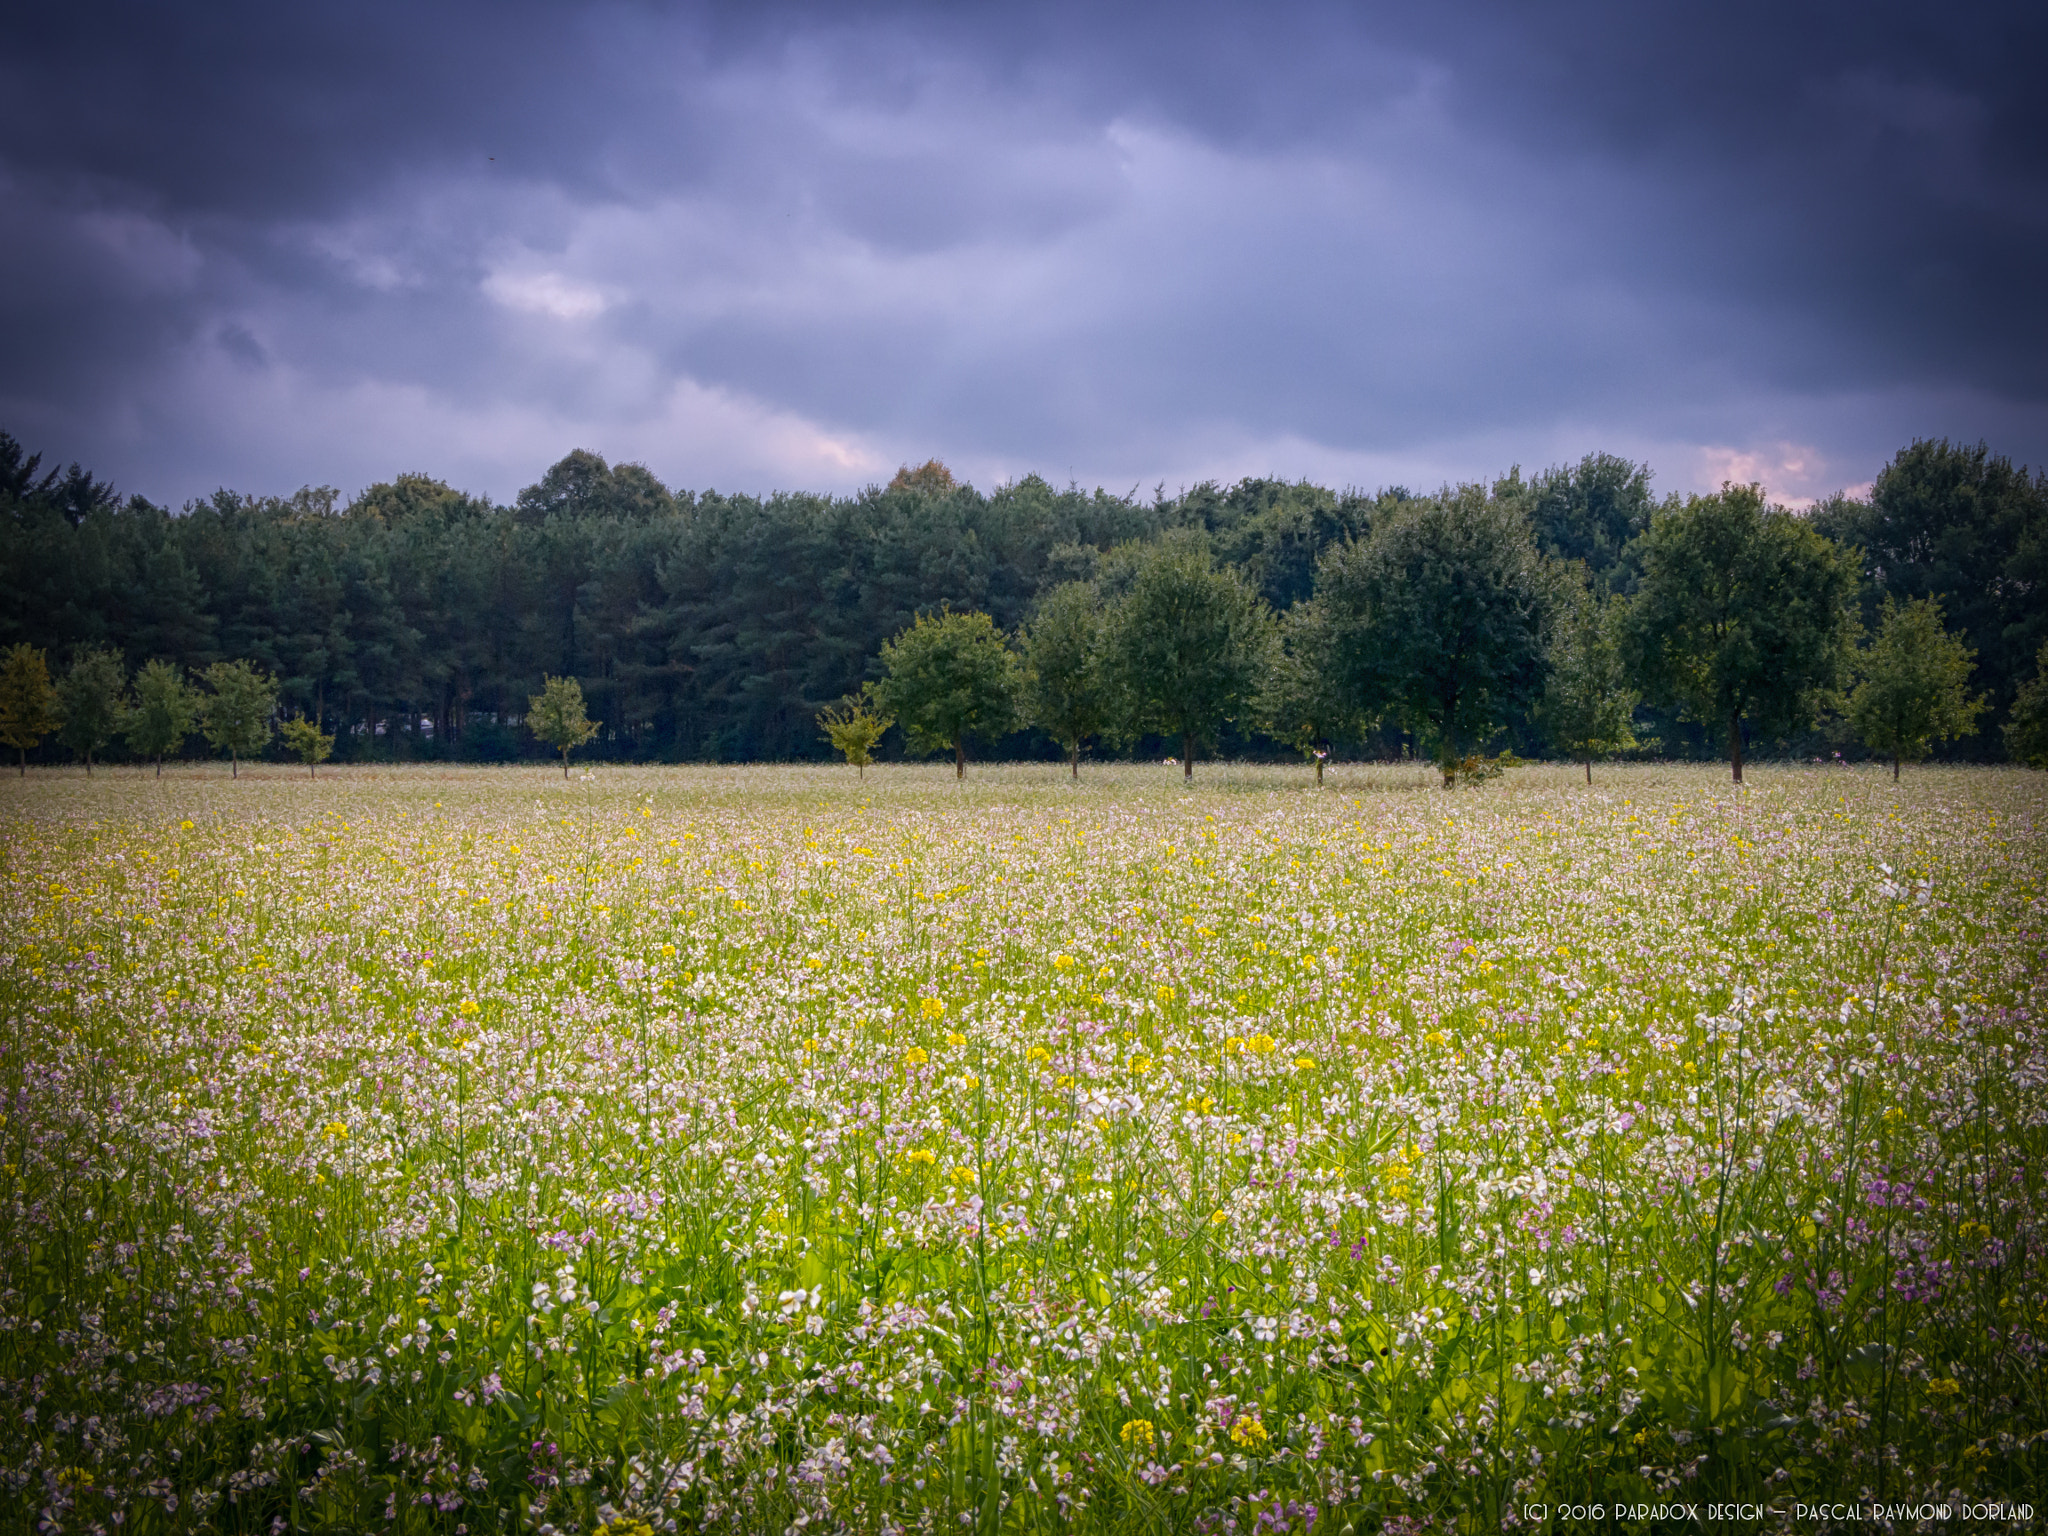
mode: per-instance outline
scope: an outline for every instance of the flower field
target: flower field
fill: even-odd
[[[870,769],[601,769],[568,782],[543,770],[41,775],[0,788],[0,1510],[8,1529],[166,1531],[1481,1531],[1524,1524],[1528,1504],[2028,1497],[2048,1486],[2048,776],[2003,770],[1760,768],[1739,793],[1719,767],[1525,768],[1450,795],[1412,768],[1215,769],[1185,788],[1176,769],[1031,767]]]

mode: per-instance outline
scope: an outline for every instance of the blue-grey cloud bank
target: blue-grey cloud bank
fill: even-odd
[[[1423,486],[1607,450],[1650,461],[1666,490],[1758,479],[1792,502],[1864,482],[1910,437],[1981,438],[2022,461],[2048,461],[2048,10],[2022,5],[1109,6],[93,4],[17,9],[0,87],[0,428],[155,499],[366,483],[416,470],[504,499],[575,445],[697,488],[850,490],[935,454],[984,486],[1030,472],[1123,490],[1253,474]]]

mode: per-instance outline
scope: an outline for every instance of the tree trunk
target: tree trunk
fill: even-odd
[[[1899,782],[1900,776],[1900,768],[1901,758],[1895,755],[1893,762],[1893,774],[1895,783]]]
[[[1183,740],[1183,754],[1182,761],[1184,780],[1192,781],[1192,766],[1194,751],[1194,738],[1192,733],[1184,733]]]
[[[1319,789],[1324,785],[1324,772],[1326,759],[1322,756],[1318,756],[1315,763],[1316,775],[1316,784]]]
[[[964,747],[964,738],[956,739],[955,747],[956,751],[956,779],[964,780],[964,773],[966,759]]]
[[[1731,758],[1733,782],[1740,784],[1743,780],[1743,753],[1740,710],[1736,710],[1731,714]]]
[[[1593,784],[1590,758],[1588,758],[1584,764],[1586,782],[1589,787]]]
[[[231,779],[238,779],[238,756],[235,751],[231,749]]]
[[[92,777],[92,755],[89,749],[85,755],[85,764],[88,777]]]
[[[161,753],[155,761],[155,778],[161,779],[162,759]]]
[[[562,751],[563,770],[565,781],[569,778],[568,758],[568,749],[565,747]]]
[[[1077,741],[1070,750],[1069,758],[1071,778],[1078,783],[1078,757],[1079,745]]]

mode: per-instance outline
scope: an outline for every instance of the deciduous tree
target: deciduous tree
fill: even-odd
[[[1643,539],[1641,585],[1626,611],[1622,647],[1636,679],[1653,698],[1682,705],[1696,720],[1727,728],[1732,778],[1742,781],[1745,725],[1783,733],[1808,726],[1847,676],[1857,624],[1852,606],[1857,578],[1853,556],[1784,508],[1767,507],[1759,485],[1725,485],[1720,492],[1660,507]]]
[[[1263,728],[1277,739],[1288,743],[1314,762],[1318,788],[1322,785],[1331,736],[1362,722],[1342,685],[1337,662],[1337,636],[1325,605],[1311,598],[1296,604],[1280,617],[1277,641],[1261,692],[1258,712]]]
[[[295,716],[281,725],[280,735],[287,749],[309,767],[309,776],[317,779],[317,765],[331,755],[335,738],[331,733],[322,733],[317,723],[302,716]]]
[[[529,697],[528,727],[536,737],[547,742],[561,753],[564,777],[568,777],[568,752],[597,736],[600,726],[586,717],[584,699],[580,683],[573,677],[545,676],[543,693]]]
[[[873,709],[870,697],[865,694],[849,696],[819,712],[817,721],[825,736],[849,764],[856,766],[858,778],[864,779],[864,768],[873,758],[873,749],[893,723],[892,718]]]
[[[2044,644],[2036,658],[2034,675],[2019,685],[2011,715],[2004,732],[2008,754],[2015,760],[2037,768],[2048,767],[2048,644]]]
[[[1274,646],[1271,613],[1238,572],[1215,564],[1207,538],[1197,530],[1173,531],[1142,553],[1131,586],[1106,616],[1103,644],[1104,669],[1123,733],[1157,732],[1180,742],[1184,778],[1190,778],[1197,749],[1212,743],[1222,726],[1254,711]]]
[[[1511,709],[1532,704],[1542,685],[1550,589],[1519,498],[1490,495],[1483,486],[1466,485],[1401,505],[1376,522],[1367,538],[1333,547],[1319,571],[1318,589],[1336,633],[1337,674],[1356,708],[1367,714],[1390,710],[1419,737],[1440,768],[1446,789],[1454,783],[1458,765],[1503,726]]]
[[[155,760],[156,776],[160,777],[164,754],[178,750],[193,729],[199,702],[176,664],[154,658],[141,668],[135,679],[133,704],[122,720],[122,733],[132,751],[139,756]]]
[[[1071,776],[1078,781],[1078,759],[1083,744],[1103,729],[1107,716],[1100,652],[1102,614],[1099,594],[1091,583],[1071,580],[1052,588],[1041,600],[1023,635],[1023,713],[1030,723],[1045,731],[1068,752]]]
[[[207,741],[215,750],[228,752],[231,759],[231,777],[238,777],[239,756],[259,754],[270,740],[277,695],[276,681],[246,661],[216,662],[202,675],[209,691],[201,703],[202,728]]]
[[[1968,734],[1987,703],[1981,695],[1970,695],[1966,689],[1974,666],[1974,651],[1943,625],[1940,601],[1930,598],[1901,603],[1887,594],[1875,639],[1856,660],[1860,680],[1848,698],[1848,718],[1864,744],[1892,762],[1895,782],[1899,779],[1901,761],[1924,759],[1933,743]]]
[[[94,754],[108,745],[120,731],[126,711],[126,672],[118,652],[97,647],[80,653],[57,686],[57,711],[60,717],[59,739],[83,760],[90,777]]]
[[[17,749],[19,774],[25,778],[26,751],[35,747],[56,726],[55,693],[48,671],[45,653],[22,642],[9,647],[0,663],[0,742]]]
[[[1583,578],[1570,581],[1561,594],[1561,611],[1553,628],[1546,685],[1537,712],[1553,746],[1569,759],[1582,762],[1590,786],[1592,761],[1637,747],[1631,725],[1637,694],[1629,685],[1615,633],[1618,610],[1613,601],[1598,598]]]
[[[1012,727],[1018,688],[1016,663],[1000,631],[984,612],[920,614],[911,626],[883,644],[880,654],[886,675],[873,686],[874,701],[903,725],[913,751],[923,753],[952,748],[957,777],[964,777],[968,737],[997,738]]]

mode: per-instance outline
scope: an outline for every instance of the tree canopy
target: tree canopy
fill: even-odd
[[[1460,764],[1502,728],[1511,711],[1532,704],[1542,684],[1549,587],[1519,500],[1469,484],[1402,505],[1376,523],[1368,537],[1337,546],[1325,557],[1316,588],[1335,632],[1336,669],[1356,708],[1365,713],[1391,712],[1419,737],[1450,785]]]
[[[274,681],[246,661],[214,662],[202,675],[208,691],[201,700],[199,710],[204,737],[215,750],[230,754],[232,777],[238,777],[240,759],[260,753],[271,738],[277,691]]]
[[[879,657],[885,674],[872,689],[876,704],[902,724],[913,750],[921,754],[951,749],[958,777],[964,777],[969,737],[997,738],[1011,729],[1018,691],[1017,666],[1001,632],[985,612],[920,614],[911,626],[882,645]]]
[[[161,776],[164,755],[178,750],[194,727],[200,703],[176,664],[153,658],[138,671],[134,683],[134,701],[122,719],[122,733],[135,755],[154,760],[157,777]]]
[[[1022,635],[1021,705],[1024,716],[1066,750],[1072,778],[1078,779],[1078,759],[1083,745],[1108,725],[1108,702],[1104,686],[1101,649],[1102,619],[1100,596],[1091,582],[1067,581],[1046,592]]]
[[[1642,541],[1643,579],[1623,625],[1624,649],[1647,693],[1684,706],[1697,720],[1725,727],[1733,779],[1742,781],[1745,724],[1784,732],[1809,725],[1847,675],[1856,631],[1854,557],[1790,512],[1766,506],[1760,487],[1728,485],[1715,494],[1660,508]]]
[[[91,648],[81,652],[56,687],[59,739],[83,761],[90,777],[94,755],[111,743],[120,732],[126,712],[126,674],[118,653],[106,648]]]
[[[37,746],[56,725],[55,696],[44,652],[19,642],[8,648],[0,663],[0,743],[17,749],[19,773],[26,775],[26,751]]]
[[[1208,538],[1193,529],[1170,534],[1143,552],[1128,590],[1112,606],[1105,621],[1102,645],[1104,681],[1115,715],[1126,735],[1151,730],[1179,743],[1183,776],[1191,778],[1196,751],[1213,743],[1221,726],[1251,713],[1260,694],[1274,641],[1272,615],[1238,571],[1216,565]]]
[[[542,692],[528,699],[528,725],[536,737],[554,747],[561,755],[564,779],[568,777],[569,751],[586,743],[598,734],[599,726],[587,718],[585,701],[580,684],[576,678],[550,676],[545,678]]]

